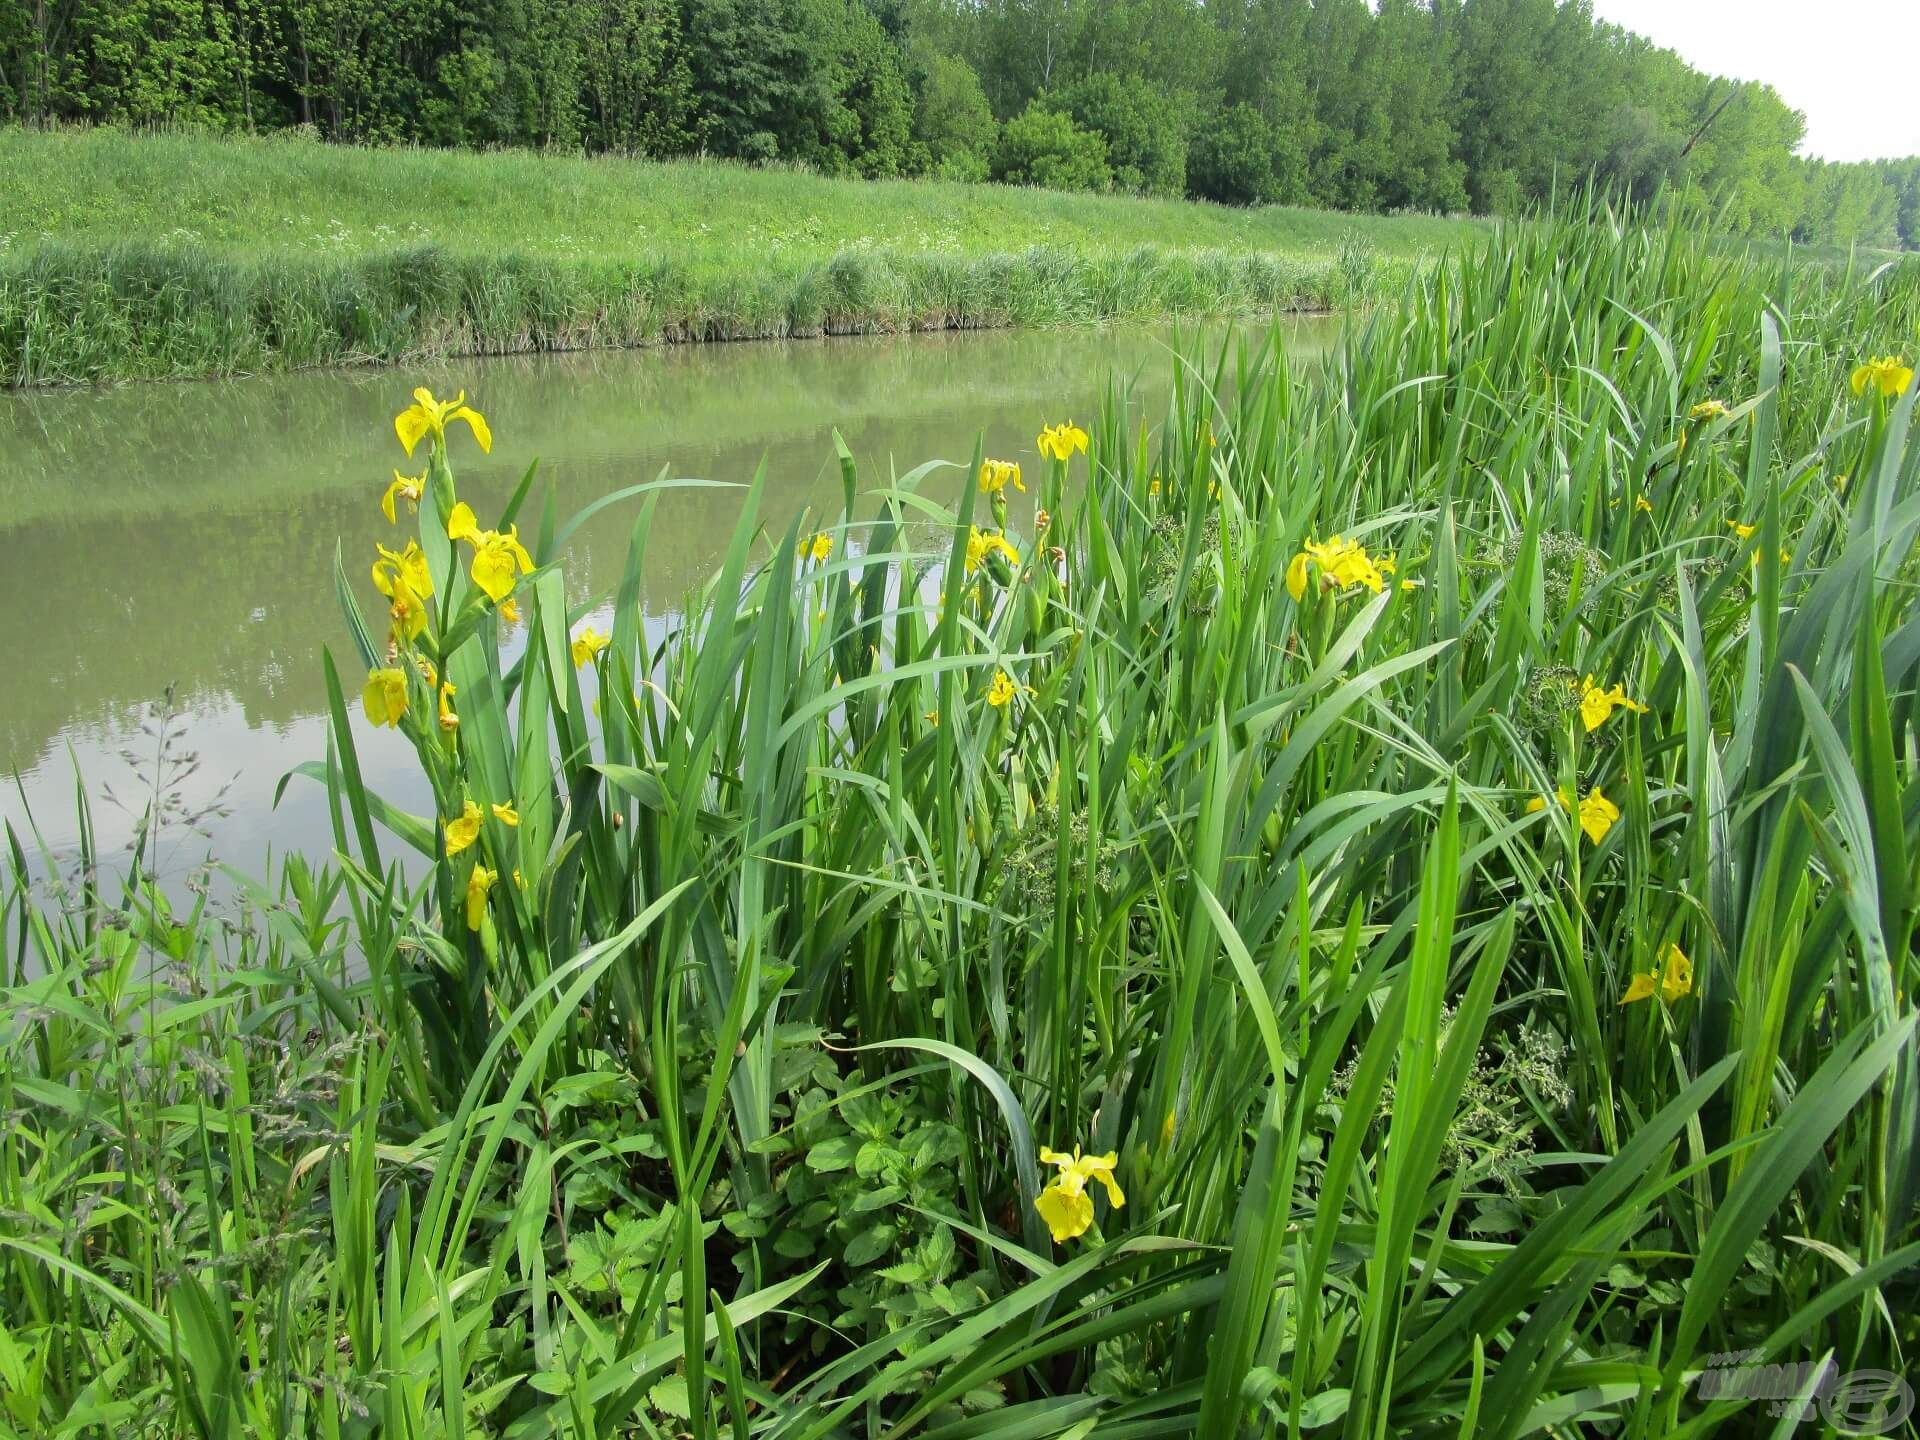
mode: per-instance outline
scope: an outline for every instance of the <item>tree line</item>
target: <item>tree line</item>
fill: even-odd
[[[708,154],[872,177],[926,175],[1254,203],[1282,202],[1343,209],[1511,212],[1589,174],[1640,200],[1679,184],[1711,194],[1735,233],[1920,249],[1920,158],[1838,165],[1796,156],[1804,121],[1769,86],[1708,76],[1642,37],[1595,19],[1586,0],[894,0],[0,0],[0,115],[21,122],[191,123],[256,131],[307,125],[332,141],[481,147],[538,146],[655,156]]]

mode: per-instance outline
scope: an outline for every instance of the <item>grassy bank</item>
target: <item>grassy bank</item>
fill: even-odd
[[[468,428],[431,436],[419,514],[400,503],[382,595],[354,553],[337,580],[357,648],[331,657],[332,743],[289,783],[325,786],[335,823],[235,916],[175,911],[143,878],[34,894],[16,871],[0,898],[13,984],[0,999],[0,1388],[18,1430],[202,1436],[724,1436],[731,1440],[1601,1434],[1639,1440],[1778,1432],[1767,1387],[1702,1381],[1716,1356],[1817,1364],[1788,1385],[1829,1421],[1896,1390],[1920,1331],[1916,955],[1916,392],[1898,356],[1920,320],[1920,272],[1794,271],[1665,234],[1537,225],[1418,279],[1305,375],[1257,351],[1185,371],[1159,424],[1135,430],[1110,413],[1016,455],[1047,528],[1029,533],[973,474],[957,510],[848,466],[834,515],[763,515],[754,485],[720,571],[665,631],[638,613],[657,490],[636,487],[625,577],[591,616],[567,604],[565,525],[526,488],[477,518],[528,543],[528,556],[457,509]],[[376,725],[410,745],[435,807],[410,816],[364,785],[358,756]],[[516,416],[493,414],[495,452],[515,448]]]
[[[291,139],[220,140],[181,135],[0,131],[0,374],[11,384],[193,375],[478,353],[956,327],[1030,325],[1339,306],[1399,284],[1410,265],[1480,232],[1471,221],[1349,216],[1277,207],[1245,211],[1200,204],[929,182],[862,182],[728,166],[546,156],[340,149]]]

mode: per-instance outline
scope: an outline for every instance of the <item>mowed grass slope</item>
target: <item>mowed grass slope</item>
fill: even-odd
[[[979,255],[1050,245],[1089,250],[1153,247],[1271,251],[1292,257],[1330,259],[1354,236],[1384,257],[1413,258],[1483,233],[1479,222],[1419,216],[1357,216],[1279,206],[1245,210],[1203,203],[922,180],[868,181],[712,162],[665,163],[556,154],[347,148],[287,137],[225,139],[180,133],[135,134],[103,129],[56,132],[0,131],[0,230],[16,253],[48,240],[106,243],[174,237],[218,250],[366,253],[424,241],[459,252],[621,259],[675,252],[696,263],[723,267],[744,255],[822,258],[847,249]]]
[[[1478,222],[1430,217],[1356,217],[1278,207],[1241,211],[1213,205],[925,181],[871,182],[709,163],[668,164],[533,154],[344,149],[291,139],[234,139],[105,131],[0,134],[0,378],[10,385],[224,374],[315,365],[696,340],[1060,323],[1346,306],[1400,284],[1410,268],[1480,234]]]

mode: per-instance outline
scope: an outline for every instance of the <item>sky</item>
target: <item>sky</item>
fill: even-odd
[[[1803,112],[1808,123],[1802,153],[1828,160],[1847,161],[1920,155],[1920,0],[1591,0],[1597,17],[1645,35],[1706,72],[1771,84],[1788,105]]]

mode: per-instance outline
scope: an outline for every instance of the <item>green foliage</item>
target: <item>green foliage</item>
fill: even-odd
[[[945,179],[972,181],[986,180],[997,134],[996,122],[976,71],[962,58],[930,50],[918,57],[920,68],[915,88],[917,96],[913,135],[916,142],[925,147],[931,173]]]
[[[1058,110],[1103,139],[1114,187],[1134,193],[1370,211],[1521,213],[1591,176],[1630,201],[1706,196],[1718,227],[1735,234],[1887,248],[1920,244],[1920,159],[1838,166],[1797,156],[1803,122],[1770,87],[1704,75],[1676,56],[1559,0],[1019,0],[984,5],[938,0],[354,0],[17,0],[0,8],[0,120],[176,123],[261,131],[308,125],[329,140],[736,158],[869,177],[1002,175],[996,123]],[[1098,189],[1090,156],[1031,116],[1013,148],[1033,152],[1022,184]]]
[[[1185,107],[1146,80],[1098,72],[1060,93],[1059,103],[1078,125],[1103,137],[1115,186],[1127,192],[1177,197],[1186,193],[1186,178],[1188,118]]]
[[[1107,160],[1107,144],[1102,136],[1075,123],[1070,115],[1037,99],[1002,126],[991,167],[994,178],[1010,184],[1042,186],[1049,189],[1103,191],[1111,186],[1113,174]]]
[[[1279,200],[1283,185],[1273,166],[1278,145],[1271,125],[1256,107],[1241,101],[1219,112],[1195,134],[1188,169],[1190,182],[1195,193],[1205,199],[1241,206]]]
[[[326,802],[311,851],[223,906],[200,884],[172,897],[147,871],[170,811],[156,805],[117,864],[93,852],[83,786],[77,855],[10,827],[0,859],[0,1401],[11,1429],[155,1436],[890,1437],[1594,1432],[1640,1440],[1778,1431],[1764,1395],[1699,1383],[1716,1356],[1902,1375],[1920,1314],[1920,1020],[1920,644],[1915,641],[1920,392],[1850,383],[1863,356],[1912,353],[1920,265],[1831,267],[1725,248],[1686,215],[1657,228],[1542,216],[1412,276],[1310,366],[1254,335],[1218,356],[1178,355],[1168,402],[1141,416],[1122,385],[1065,456],[1019,451],[1035,512],[981,496],[975,455],[950,506],[920,469],[866,478],[839,446],[844,499],[826,515],[767,516],[753,475],[715,573],[663,622],[640,611],[657,503],[684,479],[634,483],[567,522],[527,477],[505,501],[461,493],[470,429],[420,440],[421,499],[391,530],[418,593],[375,593],[362,555],[335,557],[343,645],[325,655],[328,739],[290,779]],[[579,598],[567,570],[577,526],[612,519],[630,543],[614,595]],[[369,779],[417,766],[419,815]],[[516,417],[491,415],[493,455],[514,453]],[[987,515],[1005,554],[967,564]],[[1118,1196],[1073,1167],[1110,1160]]]

